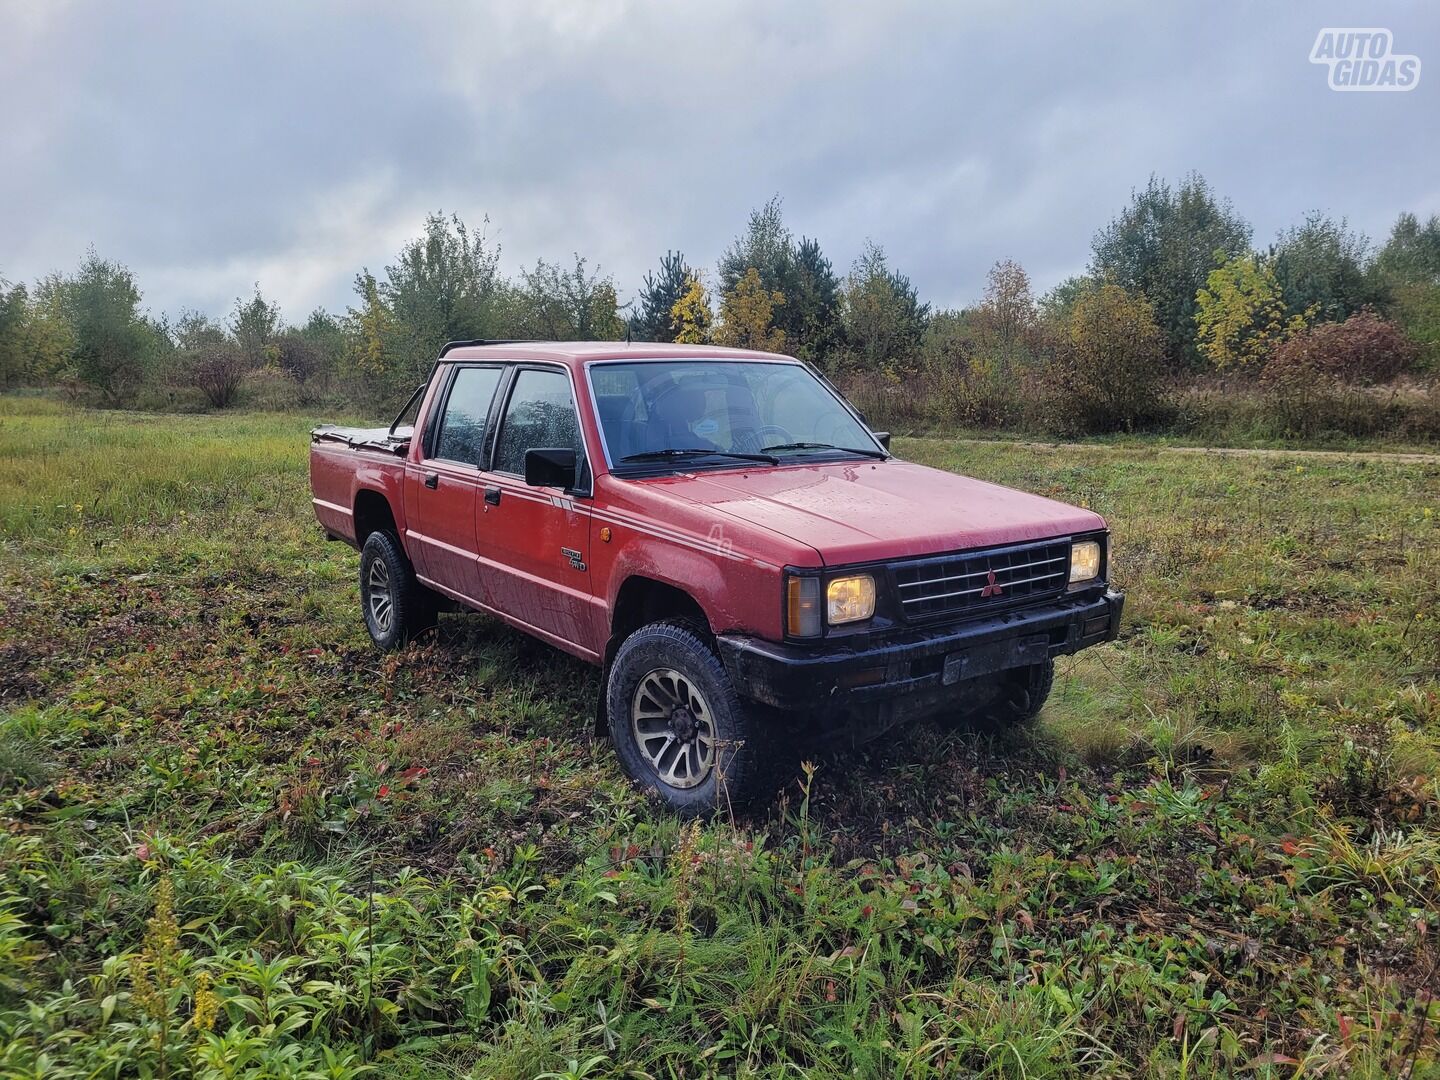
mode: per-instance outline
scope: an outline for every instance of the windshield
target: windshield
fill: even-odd
[[[672,467],[681,459],[685,468],[734,466],[754,459],[769,463],[821,456],[884,456],[867,430],[808,369],[795,363],[688,360],[600,363],[589,368],[597,410],[611,466],[638,465]]]

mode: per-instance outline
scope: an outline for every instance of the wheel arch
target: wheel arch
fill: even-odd
[[[611,608],[610,631],[603,654],[601,688],[595,721],[596,735],[603,735],[606,730],[606,702],[609,673],[615,656],[624,640],[636,630],[651,623],[668,620],[681,621],[695,625],[708,639],[712,634],[710,620],[702,605],[691,593],[677,585],[657,578],[636,573],[628,576],[620,585]]]
[[[378,490],[367,488],[361,488],[356,492],[353,509],[356,547],[362,547],[370,534],[376,531],[387,530],[398,535],[397,519],[386,495]]]

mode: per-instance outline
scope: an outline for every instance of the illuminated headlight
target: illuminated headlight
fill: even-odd
[[[1098,578],[1101,570],[1102,551],[1100,543],[1095,540],[1088,540],[1072,544],[1069,581],[1071,585],[1081,584]]]
[[[826,617],[830,626],[867,620],[873,616],[876,603],[876,593],[874,579],[869,575],[855,575],[832,579],[828,584],[826,592]]]

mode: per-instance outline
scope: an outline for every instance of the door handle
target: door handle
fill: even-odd
[[[430,489],[437,489],[439,477],[438,473],[428,473],[424,479],[424,486]]]
[[[499,506],[501,498],[501,488],[492,486],[484,489],[484,500],[487,504]]]

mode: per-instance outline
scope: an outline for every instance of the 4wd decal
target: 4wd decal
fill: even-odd
[[[579,551],[571,548],[561,547],[561,554],[567,558],[574,569],[582,572],[587,570],[587,565],[584,560],[583,554]]]

